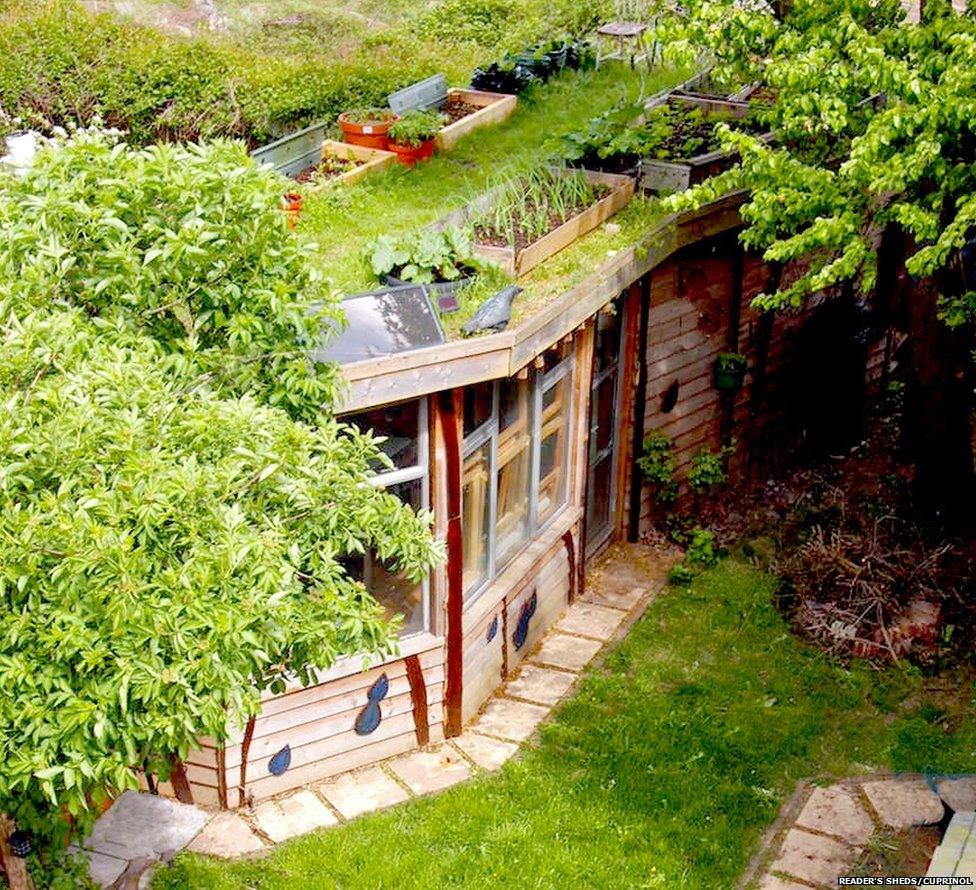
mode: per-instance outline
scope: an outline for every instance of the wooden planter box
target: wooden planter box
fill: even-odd
[[[638,181],[642,190],[678,192],[683,191],[728,168],[733,164],[734,154],[718,149],[692,157],[668,161],[651,158],[640,159],[638,167]],[[706,116],[716,113],[729,114],[736,118],[746,117],[750,109],[749,103],[692,95],[672,94],[666,101],[691,107],[701,108]],[[770,134],[764,134],[761,138],[767,141],[772,138]]]
[[[437,149],[442,152],[450,150],[458,141],[476,129],[503,121],[514,112],[517,102],[516,95],[500,94],[467,89],[451,88],[448,92],[448,96],[455,96],[467,103],[478,106],[480,110],[442,128],[438,134],[436,142]]]
[[[397,160],[394,152],[368,148],[334,140],[324,140],[321,144],[319,159],[323,159],[329,153],[345,157],[351,156],[364,163],[337,176],[324,181],[320,184],[308,190],[308,195],[325,187],[340,183],[352,184],[371,174],[388,168]]]
[[[584,171],[592,184],[608,186],[612,191],[602,199],[538,240],[518,252],[512,247],[499,247],[476,243],[473,248],[476,255],[501,267],[505,272],[514,277],[522,276],[604,222],[625,206],[633,196],[635,184],[631,177],[591,171]],[[441,229],[454,225],[465,225],[481,212],[490,207],[494,196],[490,191],[468,207],[451,214],[435,224],[432,228]]]

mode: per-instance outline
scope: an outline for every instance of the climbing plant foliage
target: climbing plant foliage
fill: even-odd
[[[345,575],[339,557],[371,549],[417,579],[441,557],[426,514],[418,514],[370,483],[371,462],[383,460],[372,437],[341,425],[327,411],[339,388],[334,368],[312,365],[295,345],[317,335],[321,316],[336,317],[338,305],[313,272],[279,209],[283,182],[249,163],[242,147],[227,144],[133,150],[100,131],[85,131],[43,150],[26,176],[0,172],[0,701],[0,808],[39,835],[64,834],[73,820],[84,830],[106,792],[136,786],[138,768],[166,775],[169,755],[185,756],[200,734],[221,738],[255,712],[261,691],[295,678],[306,684],[341,656],[393,650],[396,627],[360,583]]]

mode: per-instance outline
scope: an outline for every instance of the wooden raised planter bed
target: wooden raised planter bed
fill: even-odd
[[[324,180],[307,191],[312,193],[324,187],[339,183],[352,184],[371,174],[388,168],[397,160],[394,152],[368,148],[334,140],[323,140],[319,156],[320,161],[330,154],[354,159],[359,163],[356,167],[330,178]]]
[[[468,89],[452,88],[448,90],[448,102],[452,96],[470,105],[478,106],[479,110],[443,127],[438,134],[436,142],[437,150],[448,151],[461,139],[476,129],[504,121],[514,112],[517,102],[516,95],[492,93]]]
[[[600,225],[624,207],[634,195],[635,182],[630,176],[590,171],[583,171],[592,184],[609,188],[609,193],[589,207],[534,242],[519,250],[511,246],[503,247],[475,242],[474,251],[476,255],[499,266],[512,277],[520,277]],[[489,192],[467,207],[452,213],[433,226],[438,229],[469,224],[481,212],[491,207],[495,192]]]
[[[448,151],[461,139],[476,129],[503,121],[513,113],[517,103],[517,96],[462,88],[448,88],[445,75],[438,74],[391,94],[388,98],[390,106],[394,111],[402,115],[412,109],[435,110],[443,111],[452,99],[477,107],[477,110],[445,126],[439,131],[436,141],[437,151]]]
[[[677,192],[683,191],[732,166],[735,155],[721,149],[716,149],[696,156],[671,160],[661,160],[654,158],[641,158],[638,163],[638,181],[642,190]],[[664,101],[702,109],[705,115],[721,114],[735,118],[743,118],[750,112],[749,103],[685,94],[673,94]],[[771,134],[765,134],[759,137],[766,141],[772,139]]]

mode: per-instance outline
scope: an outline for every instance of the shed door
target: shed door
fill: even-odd
[[[612,311],[612,307],[597,314],[590,402],[590,417],[586,512],[586,556],[590,556],[606,543],[613,530],[618,493],[616,489],[621,390],[620,372],[623,324],[622,310]]]

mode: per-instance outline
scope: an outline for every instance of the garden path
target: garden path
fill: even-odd
[[[851,875],[859,855],[879,832],[902,832],[918,827],[939,825],[950,809],[959,828],[947,832],[932,861],[929,875],[976,877],[976,845],[966,847],[976,808],[976,776],[936,777],[913,774],[877,774],[838,781],[827,787],[803,782],[764,838],[763,846],[739,884],[745,890],[807,890],[837,886],[838,876]]]
[[[242,810],[215,812],[150,795],[126,791],[102,817],[84,846],[93,879],[99,886],[130,890],[148,886],[152,865],[168,861],[183,849],[228,859],[261,854],[282,841],[455,785],[482,771],[495,771],[532,739],[538,726],[564,698],[572,694],[580,673],[604,650],[625,635],[665,584],[672,556],[646,545],[616,544],[602,557],[587,577],[585,591],[567,609],[517,671],[495,694],[461,736],[341,775]]]

